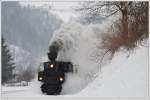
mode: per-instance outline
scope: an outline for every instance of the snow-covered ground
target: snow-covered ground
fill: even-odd
[[[131,54],[128,58],[126,53],[125,55],[125,52],[118,52],[110,62],[102,68],[101,73],[94,81],[90,83],[81,91],[77,93],[73,94],[69,94],[54,96],[46,95],[42,94],[39,87],[40,87],[40,83],[36,80],[32,82],[31,81],[31,85],[27,87],[6,87],[2,86],[2,98],[144,98],[148,96],[148,48],[140,46],[139,47],[135,49],[135,51],[131,53]],[[74,87],[73,85],[72,88]]]
[[[115,54],[114,58],[110,61],[109,59],[109,55],[106,55],[104,61],[103,61],[101,70],[99,70],[99,64],[95,61],[98,54],[99,60],[104,53],[102,48],[97,48],[97,43],[100,47],[102,35],[106,34],[108,29],[110,26],[111,21],[115,21],[118,17],[108,19],[101,24],[83,25],[75,21],[70,19],[68,15],[63,14],[60,12],[62,19],[67,18],[71,20],[64,19],[66,23],[62,24],[61,28],[54,32],[53,37],[50,42],[49,46],[54,42],[61,43],[62,48],[59,52],[57,60],[66,61],[71,61],[75,65],[77,69],[77,73],[72,73],[74,74],[68,73],[66,76],[66,81],[63,85],[62,94],[57,96],[47,95],[43,94],[40,90],[41,83],[37,81],[37,78],[31,82],[29,86],[21,87],[10,87],[2,86],[2,98],[52,98],[50,99],[57,98],[146,98],[148,95],[148,48],[140,46],[136,48],[132,53],[131,51],[130,57],[126,52],[120,51]],[[22,63],[21,61],[25,61],[22,59],[22,55],[29,55],[29,53],[24,51],[24,50],[15,46],[11,46],[12,50],[18,51],[20,55],[14,55],[20,57],[18,61]],[[93,60],[93,54],[95,58]],[[62,8],[67,5],[66,4]],[[45,56],[44,59],[45,62]]]

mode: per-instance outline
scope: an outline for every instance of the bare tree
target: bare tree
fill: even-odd
[[[89,1],[91,2],[82,3],[80,7],[75,10],[78,11],[82,14],[100,15],[106,17],[107,19],[107,17],[119,15],[120,17],[116,23],[114,23],[114,27],[112,27],[116,29],[116,34],[113,36],[109,36],[105,37],[108,39],[105,39],[104,48],[106,48],[106,51],[110,51],[113,53],[117,50],[122,46],[126,47],[128,49],[134,48],[139,40],[141,41],[146,38],[148,37],[148,2],[144,2],[126,1]]]
[[[136,47],[138,43],[142,42],[143,40],[148,38],[148,24],[149,20],[148,17],[148,12],[149,6],[148,2],[144,2],[128,1],[92,1],[88,2],[83,2],[80,7],[75,10],[79,12],[82,14],[89,14],[95,16],[101,16],[107,18],[113,16],[118,16],[119,18],[112,26],[110,32],[114,34],[105,34],[103,37],[102,43],[98,46],[100,49],[104,49],[104,52],[101,56],[97,55],[98,60],[100,63],[100,67],[101,69],[101,64],[105,55],[108,53],[110,53],[112,58],[116,51],[117,51],[122,47],[128,51],[132,50]]]

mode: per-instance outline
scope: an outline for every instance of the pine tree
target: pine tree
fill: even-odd
[[[14,63],[11,61],[13,60],[7,45],[6,45],[3,36],[2,38],[2,52],[1,50],[2,58],[2,84],[3,84],[7,83],[12,80],[15,76],[13,73],[13,69],[15,68]]]

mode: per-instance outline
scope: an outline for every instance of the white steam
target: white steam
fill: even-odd
[[[73,63],[75,72],[73,73],[67,73],[66,76],[66,81],[63,85],[62,94],[67,94],[76,93],[86,87],[88,83],[95,79],[95,75],[99,72],[99,64],[96,60],[96,55],[99,55],[99,58],[103,51],[104,50],[97,48],[97,45],[100,45],[101,40],[101,36],[102,34],[106,34],[106,31],[110,26],[111,21],[105,21],[105,25],[104,23],[84,26],[79,23],[71,21],[71,22],[68,23],[61,26],[61,28],[55,32],[52,39],[51,40],[49,45],[50,45],[54,42],[59,42],[63,43],[61,45],[62,49],[59,51],[57,59],[59,61],[69,61]]]

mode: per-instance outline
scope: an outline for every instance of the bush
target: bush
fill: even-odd
[[[103,37],[102,47],[101,48],[105,49],[106,52],[110,52],[113,56],[120,48],[122,48],[128,51],[133,50],[136,46],[137,48],[138,44],[141,44],[143,40],[147,39],[149,37],[148,34],[148,16],[142,17],[144,16],[139,17],[135,16],[135,18],[136,20],[129,22],[128,20],[128,28],[125,33],[124,28],[124,27],[121,22],[121,18],[120,20],[117,21],[119,22],[114,23],[114,24],[111,28],[111,34],[108,34]]]

